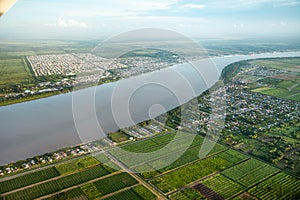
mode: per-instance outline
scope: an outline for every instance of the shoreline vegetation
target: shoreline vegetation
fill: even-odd
[[[33,166],[32,170],[40,167],[36,165],[36,162],[40,162],[41,166],[47,166],[53,164],[53,163],[63,161],[66,157],[66,160],[71,159],[79,155],[80,156],[89,153],[91,148],[94,149],[96,148],[97,144],[103,145],[103,143],[99,141],[94,142],[90,143],[91,147],[85,146],[87,144],[80,144],[73,146],[59,149],[55,151],[48,153],[23,160],[14,163],[10,163],[6,165],[0,166],[2,170],[0,171],[0,175],[4,175],[5,168],[9,166],[14,166],[14,167],[11,167],[10,173],[6,173],[4,177],[14,175],[26,171]],[[242,61],[231,64],[225,67],[222,72],[220,78],[223,78],[224,82],[227,83],[235,76],[240,72],[242,66],[246,65],[250,62],[258,62],[277,60],[283,58],[269,58],[267,59],[255,59],[246,61]],[[108,134],[109,138],[109,142],[114,145],[125,144],[129,142],[130,136],[125,132],[121,130],[113,133]],[[72,92],[71,88],[59,92],[47,93],[39,95],[34,96],[22,99],[24,101],[17,101],[13,103],[20,103],[30,100],[35,100],[39,99],[67,93]],[[116,81],[116,80],[107,79],[103,80],[97,84],[91,85],[86,85],[76,89],[82,89]],[[46,164],[41,162],[36,157],[47,157],[47,163],[50,159],[52,161]],[[67,149],[70,153],[70,151],[76,149],[77,152],[71,154],[69,153],[67,157],[65,154]],[[18,170],[14,172],[13,171],[14,168],[16,163],[18,163]],[[173,122],[173,125],[168,124],[168,126],[174,129],[177,129]],[[28,166],[23,166],[25,160],[29,164]],[[31,166],[32,159],[35,163]],[[287,59],[298,59],[296,58],[284,58]],[[146,124],[148,122],[140,122]],[[23,168],[20,172],[20,167]],[[204,91],[203,94],[207,94]],[[79,150],[81,152],[78,154]],[[174,112],[173,111],[168,112]],[[71,155],[71,157],[68,156]]]
[[[300,126],[297,113],[300,107],[300,99],[282,98],[282,94],[274,91],[287,91],[300,92],[300,88],[294,85],[300,81],[300,73],[288,71],[300,63],[300,57],[291,59],[256,60],[237,62],[225,67],[220,78],[224,80],[225,86],[219,86],[217,82],[211,89],[211,93],[205,92],[197,97],[199,109],[190,110],[194,115],[199,115],[202,120],[194,120],[181,126],[180,111],[180,106],[189,106],[188,102],[167,112],[167,121],[162,125],[161,116],[109,134],[105,139],[85,144],[76,145],[0,167],[0,199],[47,199],[51,200],[64,199],[151,199],[226,199],[299,199],[300,181],[299,177],[300,171],[294,161],[299,157],[299,134]],[[207,120],[211,114],[210,99],[210,94],[222,91],[219,87],[226,87],[226,96],[221,92],[221,99],[229,103],[228,107],[222,108],[226,110],[225,126],[218,141],[210,152],[204,158],[199,158],[199,152],[205,139],[216,139],[205,136],[210,125]],[[146,158],[141,157],[134,159],[116,147],[132,152],[146,153],[155,151],[167,145],[173,140],[177,145],[168,148],[168,152],[158,156],[149,154]],[[174,155],[179,153],[194,129],[198,130],[189,147],[177,160],[165,166],[166,162]],[[267,65],[272,61],[281,62],[276,69]],[[273,88],[273,93],[264,94],[266,90],[258,90],[265,87]],[[15,170],[17,165],[22,169]]]

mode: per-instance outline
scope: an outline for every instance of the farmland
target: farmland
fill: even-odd
[[[271,76],[262,78],[257,81],[261,85],[257,88],[253,89],[252,92],[257,92],[263,94],[277,97],[296,101],[300,101],[299,95],[300,93],[300,86],[299,88],[300,80],[299,76],[300,70],[300,58],[289,58],[285,59],[264,59],[251,62],[256,65],[257,65],[266,69],[271,69],[269,70],[278,69],[277,73],[276,73]]]
[[[53,178],[60,175],[58,171],[53,167],[51,167],[49,168],[31,173],[21,176],[5,181],[0,182],[0,193],[4,193],[13,190],[30,185],[37,182],[43,181],[48,179]]]
[[[287,174],[276,168],[268,164],[229,148],[220,144],[216,144],[212,151],[203,158],[199,158],[199,151],[203,141],[203,137],[194,135],[188,149],[174,162],[165,167],[161,167],[161,162],[168,162],[170,155],[178,153],[178,149],[173,146],[169,149],[168,154],[153,158],[151,156],[149,161],[141,160],[133,165],[129,165],[127,169],[136,171],[145,182],[142,184],[131,175],[123,171],[121,167],[111,159],[117,159],[121,161],[125,155],[121,155],[117,147],[108,151],[108,157],[101,153],[95,156],[97,157],[88,156],[57,164],[53,167],[19,176],[6,181],[0,182],[3,185],[0,197],[5,197],[5,199],[30,199],[42,197],[48,199],[74,199],[78,198],[97,199],[157,199],[156,195],[151,192],[148,188],[150,188],[166,198],[173,199],[192,199],[237,198],[246,195],[264,199],[265,195],[272,197],[273,192],[279,197],[293,197],[300,194],[297,192],[300,186],[299,179]],[[178,133],[174,132],[122,145],[121,148],[137,152],[150,152],[157,149],[166,147],[171,140],[175,140],[175,145],[179,147],[189,139],[192,135],[182,132]],[[267,187],[270,192],[262,193]],[[7,182],[13,188],[6,188]],[[281,187],[286,188],[287,192],[282,191]],[[112,158],[110,153],[114,153]],[[22,181],[26,177],[26,182]]]
[[[300,195],[299,191],[300,189],[300,180],[297,178],[291,176],[284,173],[280,173],[276,175],[265,181],[261,183],[249,190],[249,193],[261,199],[299,199]]]
[[[241,185],[235,182],[224,176],[220,175],[217,175],[215,176],[204,181],[203,180],[203,184],[211,189],[215,192],[219,194],[223,197],[225,198],[229,198],[240,192],[244,189]]]
[[[19,174],[0,181],[0,199],[31,199],[35,198],[58,199],[155,199],[159,197],[169,199],[288,199],[299,199],[300,194],[299,165],[299,105],[297,101],[298,95],[290,96],[299,90],[299,77],[294,69],[299,60],[287,61],[285,68],[280,68],[281,64],[270,71],[265,59],[263,64],[258,62],[254,67],[245,63],[248,75],[242,74],[237,70],[237,77],[227,91],[230,95],[229,108],[226,124],[219,141],[205,156],[199,158],[199,152],[204,141],[203,127],[189,127],[200,130],[197,135],[189,133],[188,125],[179,131],[170,128],[170,132],[166,132],[150,137],[122,143],[128,140],[128,136],[120,132],[112,133],[109,137],[118,144],[108,149],[102,150],[94,157],[90,155],[64,162],[55,163],[51,166],[25,174]],[[202,96],[199,100],[202,112],[190,111],[194,114],[200,114],[206,117],[209,107]],[[176,128],[175,120],[167,122]],[[171,113],[170,119],[180,119]],[[250,78],[252,82],[246,85]],[[272,59],[272,65],[276,62]],[[102,151],[106,151],[104,155]]]
[[[234,166],[222,172],[222,174],[229,178],[246,187],[249,187],[255,184],[273,174],[279,171],[279,170],[275,168],[257,160],[253,159],[249,159],[249,160]]]
[[[223,152],[216,155],[185,166],[176,170],[151,180],[151,183],[158,187],[161,190],[166,193],[170,192],[176,189],[192,182],[196,181],[220,170],[223,170],[230,166],[231,166],[244,159],[238,155],[234,156],[234,152]]]
[[[99,164],[99,161],[97,160],[93,157],[85,157],[83,158],[77,159],[73,161],[72,161],[62,164],[57,165],[56,168],[59,172],[61,174],[65,174],[81,170],[85,168],[93,166]]]

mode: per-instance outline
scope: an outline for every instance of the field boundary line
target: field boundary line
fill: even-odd
[[[41,184],[56,180],[67,176],[75,174],[81,172],[85,171],[94,167],[101,166],[102,166],[101,162],[100,164],[95,165],[85,168],[81,170],[70,173],[57,176],[46,180],[42,181],[29,185],[28,185],[24,187],[18,188],[14,190],[9,191],[5,193],[0,194],[0,198],[2,196],[5,196],[19,191],[34,187],[35,186],[39,184]],[[107,175],[113,174],[111,173]],[[57,168],[56,170],[58,171]],[[113,173],[115,173],[114,171]]]
[[[126,187],[111,193],[105,195],[101,197],[97,198],[97,199],[101,200],[99,199],[105,199],[106,198],[122,192],[128,190],[132,189],[132,188],[142,184],[138,183],[137,183],[131,186]]]
[[[221,150],[210,155],[204,158],[199,158],[195,160],[179,166],[173,169],[168,170],[155,176],[145,180],[150,181],[161,176],[165,175],[169,173],[172,173],[174,171],[179,170],[179,169],[184,167],[206,159],[219,154],[224,152],[228,150],[228,147],[227,149]],[[148,163],[144,163],[142,164],[146,164]],[[160,159],[159,157],[157,160]],[[163,157],[165,157],[164,155]],[[153,159],[152,161],[154,161]]]
[[[57,191],[57,192],[46,195],[36,198],[37,199],[46,199],[53,196],[61,193],[66,192],[73,189],[78,188],[85,185],[86,184],[95,182],[103,179],[108,178],[115,175],[119,174],[123,172],[123,170],[119,170],[119,171],[114,172],[107,175],[96,178],[85,182],[80,184],[69,187],[62,190]]]

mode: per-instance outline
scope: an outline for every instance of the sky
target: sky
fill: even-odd
[[[209,38],[220,37],[224,38],[229,37],[266,37],[273,36],[300,37],[300,0],[190,0],[19,0],[9,11],[0,18],[0,39],[42,39],[46,38],[55,39],[97,39],[114,36],[120,33],[141,28],[161,28],[176,31],[191,37]]]

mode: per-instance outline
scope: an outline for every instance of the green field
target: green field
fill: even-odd
[[[237,183],[222,175],[217,175],[204,181],[202,183],[209,188],[213,190],[213,191],[226,198],[229,198],[237,194],[243,190],[244,188],[244,187]]]
[[[249,190],[249,193],[260,199],[280,199],[284,200],[289,199],[299,199],[300,197],[300,181],[299,179],[286,174],[282,172],[270,178],[254,187]]]
[[[295,94],[293,91],[289,91],[285,89],[279,88],[263,87],[261,88],[260,88],[252,90],[252,92],[255,92],[263,94],[277,97],[282,98],[287,98],[292,95]]]
[[[153,194],[146,188],[142,185],[139,185],[127,190],[120,192],[107,198],[104,199],[107,200],[129,200],[127,199],[134,200],[144,200],[142,199],[149,200],[154,200],[158,198]]]
[[[279,171],[278,169],[262,162],[254,159],[249,159],[249,160],[234,166],[222,172],[222,174],[240,184],[246,187],[249,187],[268,177],[273,174]]]
[[[60,175],[58,171],[53,167],[49,167],[51,168],[48,168],[29,173],[25,175],[21,175],[15,178],[10,179],[5,181],[1,181],[0,184],[0,194],[3,193],[17,189],[23,187],[36,183],[50,179],[56,177]]]
[[[72,161],[57,165],[56,168],[59,172],[61,175],[66,174],[78,171],[88,167],[94,166],[100,164],[100,162],[95,158],[91,156],[87,157],[86,157],[78,159]]]
[[[198,191],[191,188],[186,188],[182,190],[171,195],[170,194],[170,199],[173,200],[192,200],[190,199],[197,200],[206,200],[206,198],[199,192]]]
[[[129,140],[130,137],[128,137],[130,136],[122,132],[113,132],[115,133],[111,133],[107,136],[113,141],[119,143],[119,142],[123,142]]]
[[[297,72],[300,72],[300,58],[282,58],[278,59],[263,59],[255,61],[254,62],[255,64],[263,66],[270,68],[280,69],[285,70]]]
[[[104,195],[117,191],[126,187],[128,187],[138,183],[133,177],[126,173],[120,173],[122,174],[118,174],[111,177],[94,182],[93,183],[96,188],[100,191],[102,195]]]
[[[81,198],[96,199],[125,188],[128,187],[132,186],[138,183],[138,182],[127,173],[120,173],[112,176],[101,179],[100,180],[88,183],[82,186],[68,191],[51,197],[48,199],[62,199]],[[145,188],[146,189],[144,189],[139,186],[136,187],[138,188],[132,188],[133,192],[142,199],[142,196],[146,194],[150,196],[151,198],[152,193]],[[120,193],[117,193],[118,196],[122,196],[120,191]]]
[[[61,177],[55,180],[51,180],[47,182],[41,183],[38,184],[23,190],[18,191],[14,193],[6,195],[4,199],[30,199],[37,198],[43,196],[71,187],[102,176],[107,175],[110,173],[105,169],[101,166],[96,166],[86,170],[76,173]]]
[[[0,59],[0,88],[4,88],[5,86],[21,84],[28,84],[33,82],[33,78],[28,68],[24,63],[23,59],[21,58],[15,58],[13,59]]]
[[[223,170],[233,165],[242,160],[247,158],[247,157],[237,153],[234,151],[227,150],[229,151],[222,152],[216,155],[196,162],[177,169],[169,173],[163,175],[151,180],[151,183],[158,187],[162,191],[165,193],[172,191],[178,188],[205,177],[206,176],[216,172],[220,170]]]

